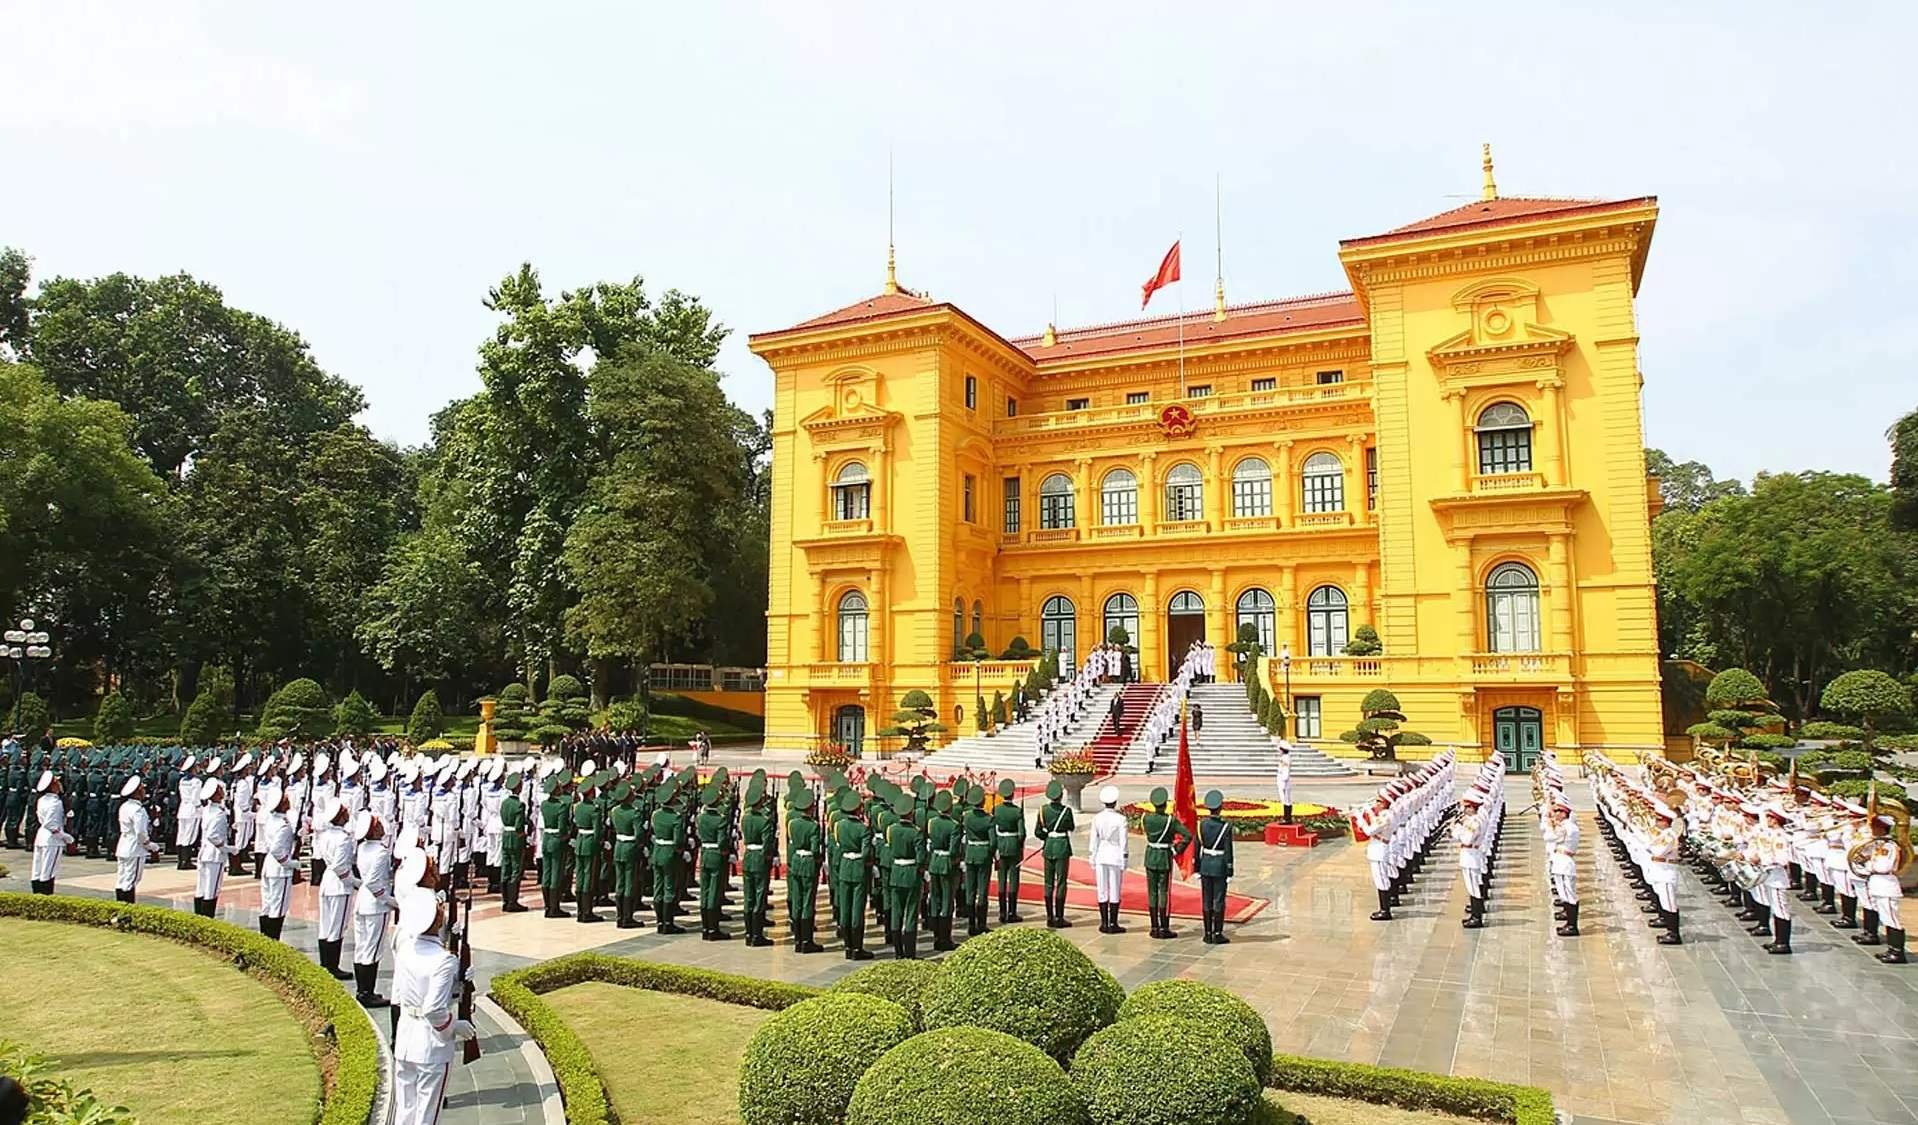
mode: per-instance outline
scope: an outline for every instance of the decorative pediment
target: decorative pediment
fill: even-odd
[[[847,368],[828,378],[825,383],[830,393],[829,402],[800,419],[799,425],[809,433],[815,457],[831,451],[856,448],[884,448],[888,431],[902,417],[898,412],[885,409],[878,404],[879,375],[868,368]]]
[[[1453,294],[1453,307],[1466,318],[1467,327],[1426,352],[1446,394],[1462,394],[1468,387],[1557,378],[1559,359],[1574,346],[1572,334],[1540,324],[1540,293],[1535,285],[1518,277],[1480,281]]]
[[[1570,533],[1575,510],[1590,499],[1585,489],[1565,488],[1532,488],[1505,492],[1460,494],[1433,498],[1430,503],[1448,543],[1468,542],[1483,536]]]

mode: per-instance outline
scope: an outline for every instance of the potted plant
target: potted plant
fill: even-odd
[[[1066,791],[1066,802],[1069,807],[1076,809],[1080,807],[1080,799],[1083,789],[1096,774],[1097,766],[1091,756],[1082,751],[1055,755],[1049,763],[1048,768],[1052,776],[1061,782]]]

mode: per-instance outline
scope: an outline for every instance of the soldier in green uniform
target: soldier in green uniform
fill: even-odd
[[[662,935],[678,934],[686,932],[673,922],[679,894],[679,881],[683,872],[680,861],[680,849],[683,832],[682,820],[677,806],[679,783],[677,778],[669,778],[662,783],[656,798],[656,807],[650,822],[652,836],[651,861],[656,932]]]
[[[866,803],[871,833],[873,864],[869,871],[868,895],[876,920],[880,923],[886,945],[897,947],[897,933],[890,909],[891,886],[889,873],[892,859],[887,830],[897,819],[892,806],[892,790],[888,782],[875,777],[869,784],[869,797]]]
[[[517,769],[508,774],[498,812],[500,823],[500,864],[499,875],[503,913],[525,912],[526,908],[519,901],[519,895],[525,845],[526,809],[519,797],[519,773]]]
[[[839,903],[839,852],[837,828],[844,815],[841,808],[842,795],[848,791],[843,779],[835,775],[831,778],[822,778],[826,795],[823,806],[822,836],[826,850],[824,878],[829,900],[830,915],[834,922],[835,932],[843,939],[843,930],[840,925],[841,915]]]
[[[583,924],[604,921],[593,911],[598,893],[596,861],[599,853],[602,826],[596,792],[605,784],[605,774],[596,774],[581,781],[579,800],[572,810],[574,833],[572,849],[575,859],[574,873],[575,915],[576,921]]]
[[[612,887],[617,929],[637,929],[639,924],[635,917],[638,900],[638,858],[642,849],[640,815],[637,805],[636,781],[629,780],[619,784],[611,794],[610,826],[613,836],[612,859]]]
[[[1149,802],[1154,808],[1142,818],[1142,828],[1147,842],[1144,860],[1151,924],[1150,937],[1157,939],[1168,939],[1178,936],[1169,927],[1169,885],[1174,863],[1192,845],[1192,834],[1181,821],[1167,813],[1168,792],[1160,786],[1151,792]]]
[[[1073,924],[1063,916],[1072,849],[1070,834],[1076,825],[1073,811],[1063,803],[1064,787],[1060,781],[1052,780],[1047,787],[1048,804],[1041,809],[1037,818],[1035,834],[1042,843],[1046,921],[1048,928],[1068,928]]]
[[[725,769],[721,766],[703,792],[703,807],[696,817],[695,828],[699,848],[698,855],[699,900],[701,916],[701,936],[704,941],[730,940],[731,936],[720,928],[720,900],[728,878],[730,821],[727,810]]]
[[[813,793],[801,780],[788,786],[786,837],[787,842],[786,881],[789,919],[795,936],[795,951],[802,954],[819,953],[824,949],[813,941],[822,843],[820,825],[813,817],[815,802]]]
[[[777,793],[764,768],[755,770],[747,785],[748,799],[745,806],[746,811],[758,805],[768,827],[767,846],[762,849],[766,868],[757,900],[757,929],[763,945],[773,944],[765,935],[771,927],[770,906],[770,889],[773,870],[779,863],[778,841],[782,838]],[[744,827],[745,811],[743,811],[737,829],[741,842],[741,871],[743,892],[746,878],[745,872]],[[750,794],[755,783],[759,786],[761,796],[757,802],[750,800]]]
[[[840,796],[841,818],[833,833],[838,854],[834,875],[839,886],[837,919],[841,936],[845,944],[845,958],[849,960],[871,960],[874,954],[863,949],[867,889],[869,828],[861,819],[862,804],[857,793],[847,788]]]
[[[771,867],[777,854],[778,836],[763,771],[753,774],[746,790],[740,828],[742,851],[740,862],[746,933],[745,944],[749,947],[767,947],[775,943],[765,936],[766,904],[770,896]]]
[[[985,788],[981,786],[968,787],[965,813],[961,823],[964,840],[964,879],[963,908],[967,922],[967,936],[977,936],[987,932],[987,902],[991,878],[994,851],[993,820],[984,810]]]
[[[999,906],[999,920],[1001,924],[1017,923],[1023,920],[1017,911],[1021,861],[1027,836],[1027,827],[1022,809],[1012,801],[1016,788],[1012,779],[1000,780],[998,791],[1000,803],[992,812],[995,842],[995,860],[998,872]]]
[[[926,872],[928,885],[927,918],[935,940],[935,952],[951,951],[957,947],[952,940],[953,912],[958,885],[962,839],[959,824],[951,815],[954,802],[953,793],[941,791],[933,795],[930,815],[926,830]]]
[[[540,880],[545,918],[562,918],[567,916],[560,901],[565,889],[565,864],[567,829],[570,822],[570,805],[566,798],[567,783],[563,775],[555,775],[546,782],[546,797],[540,806],[541,826],[541,873]]]
[[[1205,934],[1204,941],[1209,944],[1229,944],[1223,930],[1228,879],[1233,875],[1233,840],[1231,827],[1222,817],[1223,794],[1217,790],[1209,790],[1203,800],[1209,815],[1198,825],[1199,858],[1197,867],[1201,882]]]
[[[918,814],[913,794],[901,791],[893,796],[891,807],[894,817],[886,832],[890,862],[886,871],[890,902],[889,917],[894,929],[893,946],[896,959],[917,959],[918,924],[921,890],[921,875],[926,865],[926,841],[914,822]]]
[[[4,821],[6,847],[21,848],[21,823],[26,811],[29,787],[27,749],[17,743],[10,734],[6,742],[7,748],[4,775],[4,806],[0,808],[0,820]]]

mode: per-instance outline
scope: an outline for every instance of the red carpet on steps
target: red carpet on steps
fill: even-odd
[[[1067,900],[1068,907],[1096,914],[1098,907],[1095,877],[1090,864],[1081,858],[1073,858],[1069,866]],[[1197,882],[1187,883],[1180,880],[1176,873],[1169,889],[1168,909],[1173,917],[1195,920],[1203,919],[1201,892]],[[1036,849],[1029,853],[1022,867],[1019,901],[1039,908],[1039,920],[1043,923],[1044,879],[1043,861]],[[1143,871],[1128,869],[1121,883],[1121,912],[1143,916],[1147,915],[1147,889]],[[1233,893],[1228,889],[1226,904],[1226,921],[1234,923],[1246,922],[1257,916],[1268,904],[1268,900]]]
[[[1123,722],[1122,733],[1115,731],[1110,713],[1102,719],[1093,739],[1087,745],[1087,751],[1093,758],[1099,774],[1109,774],[1115,769],[1126,748],[1148,716],[1154,699],[1159,695],[1164,685],[1153,683],[1125,684],[1121,689]]]

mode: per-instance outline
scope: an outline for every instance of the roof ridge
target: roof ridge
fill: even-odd
[[[1062,340],[1074,339],[1092,335],[1103,335],[1126,329],[1173,323],[1182,319],[1201,318],[1209,321],[1215,314],[1215,308],[1208,306],[1176,313],[1080,326],[1054,330],[1055,339]],[[1226,305],[1227,313],[1256,311],[1284,307],[1304,307],[1352,299],[1352,290],[1335,290],[1291,297],[1265,299]],[[1009,337],[1009,341],[1015,344],[1043,339],[1044,332]]]

